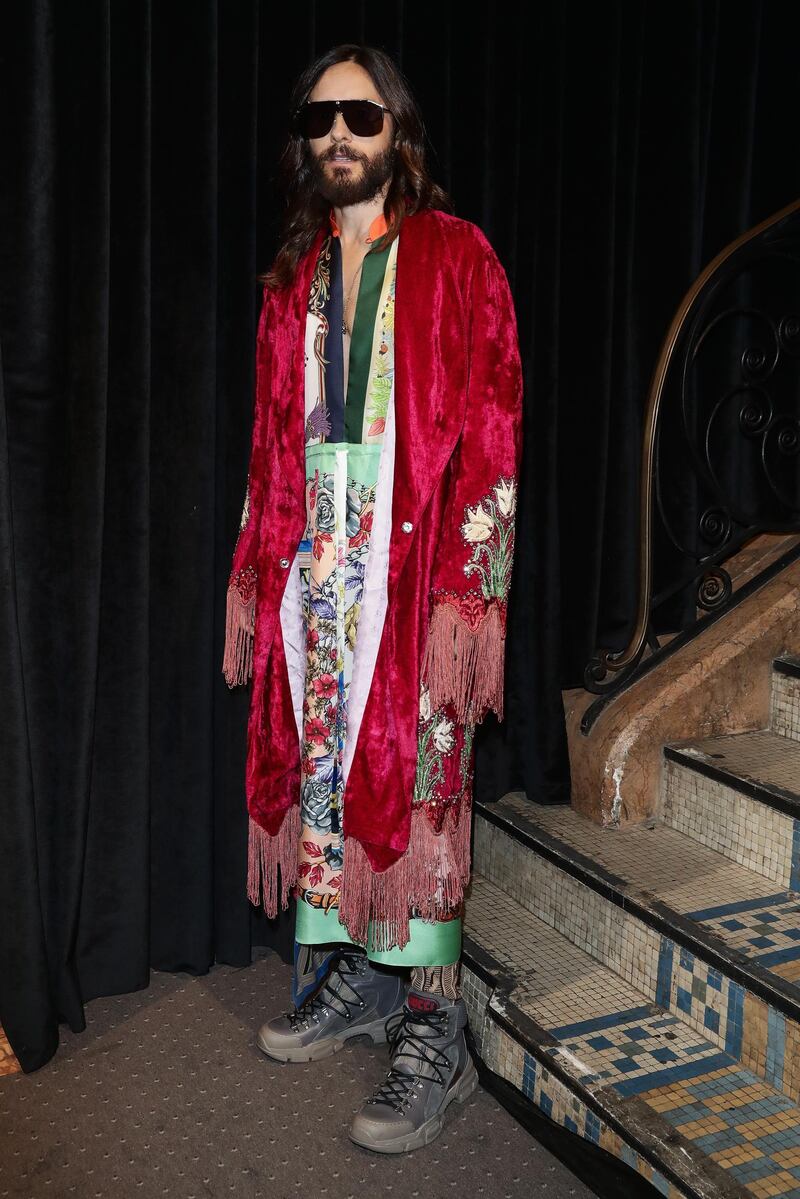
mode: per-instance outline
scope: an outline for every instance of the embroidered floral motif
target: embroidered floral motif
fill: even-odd
[[[477,631],[487,615],[487,608],[485,599],[476,591],[471,591],[464,595],[460,595],[456,593],[438,590],[434,592],[436,603],[445,603],[454,608],[465,625],[472,632]],[[503,625],[505,629],[505,610],[501,607]]]
[[[250,512],[250,480],[248,474],[245,498],[239,528],[240,532],[244,530],[249,522]]]
[[[453,814],[464,820],[469,817],[457,811],[463,802],[469,802],[471,790],[471,749],[474,727],[471,723],[459,723],[449,705],[433,710],[428,689],[423,683],[420,689],[417,752],[417,764],[413,802],[416,807],[422,805],[435,831],[440,832],[449,809],[457,809]]]
[[[440,713],[432,713],[428,688],[422,685],[420,697],[419,724],[417,755],[417,768],[414,795],[415,802],[435,805],[435,789],[443,777],[443,755],[453,749],[452,723],[440,718]]]
[[[514,478],[501,477],[490,492],[484,496],[474,508],[465,507],[465,519],[461,526],[462,537],[473,549],[471,558],[464,566],[464,574],[468,577],[476,574],[479,578],[483,597],[486,601],[497,599],[505,604],[510,586],[514,539],[514,520],[516,508],[516,482]]]
[[[472,548],[471,556],[462,568],[466,577],[476,576],[481,589],[471,588],[466,592],[438,589],[434,592],[430,626],[422,666],[422,678],[430,687],[432,705],[452,704],[457,719],[465,724],[479,722],[488,710],[493,710],[502,721],[506,616],[506,604],[510,585],[514,545],[514,522],[516,507],[516,482],[514,478],[501,476],[488,494],[484,495],[474,507],[466,505],[460,530],[465,543]]]
[[[252,566],[248,566],[230,576],[229,586],[237,592],[240,601],[243,606],[250,605],[255,598],[257,579],[257,572]]]

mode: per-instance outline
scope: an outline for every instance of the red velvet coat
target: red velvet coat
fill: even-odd
[[[475,225],[440,212],[424,211],[404,218],[398,251],[395,306],[395,451],[387,610],[372,683],[347,781],[343,805],[345,845],[340,917],[356,939],[363,939],[368,919],[393,923],[391,940],[404,944],[403,913],[408,908],[409,861],[434,847],[430,829],[410,847],[421,676],[429,684],[433,705],[447,703],[458,718],[475,724],[491,707],[501,716],[506,603],[513,545],[513,522],[521,449],[521,375],[514,308],[505,273],[487,240]],[[279,616],[287,574],[306,526],[304,448],[304,326],[311,275],[324,234],[321,230],[288,290],[265,290],[258,332],[255,413],[248,488],[249,504],[237,542],[230,581],[225,671],[230,684],[253,677],[248,733],[246,788],[251,824],[249,892],[257,902],[261,882],[265,909],[273,915],[295,881],[300,789],[300,755]],[[474,569],[464,572],[485,533],[480,522],[492,502],[501,506],[509,536],[505,574],[487,589]],[[469,874],[469,795],[461,813],[461,877],[464,884]]]

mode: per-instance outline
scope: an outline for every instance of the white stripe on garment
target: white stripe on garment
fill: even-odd
[[[392,509],[395,439],[394,414],[394,384],[392,384],[379,460],[376,495],[368,558],[365,573],[362,606],[359,618],[349,695],[347,734],[343,759],[343,776],[345,787],[370,689],[385,620],[388,584],[389,546],[392,524]]]

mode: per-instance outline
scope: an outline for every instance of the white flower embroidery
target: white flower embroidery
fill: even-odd
[[[514,516],[516,507],[516,484],[513,479],[509,480],[501,478],[499,482],[494,488],[494,490],[500,512],[503,517],[509,518]]]
[[[437,750],[442,753],[450,753],[454,747],[453,726],[453,722],[448,720],[442,720],[436,727],[434,731],[434,743]]]
[[[486,541],[492,536],[494,525],[491,515],[479,503],[474,509],[466,508],[466,520],[461,527],[462,535],[468,543],[478,543]]]
[[[509,587],[512,563],[514,535],[514,520],[517,498],[517,484],[514,475],[506,477],[501,475],[488,494],[484,495],[474,508],[464,506],[465,519],[461,527],[462,538],[472,547],[470,558],[462,567],[465,577],[479,576],[482,596],[487,601],[494,599],[506,602]]]
[[[430,719],[431,711],[429,689],[422,683],[420,695],[419,718],[421,721],[426,722]]]
[[[250,493],[249,474],[248,476],[244,504],[240,522],[240,531],[243,531],[246,527],[249,521],[250,511]]]

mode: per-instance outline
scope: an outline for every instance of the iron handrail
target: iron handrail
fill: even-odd
[[[653,498],[657,439],[663,394],[674,354],[688,323],[693,316],[708,283],[726,262],[744,246],[800,209],[800,200],[796,200],[739,236],[716,255],[703,270],[685,294],[674,315],[662,343],[650,383],[642,440],[642,461],[640,478],[639,539],[639,580],[636,619],[626,647],[618,652],[600,648],[587,665],[584,679],[589,690],[599,691],[610,672],[615,675],[638,662],[646,646],[650,622],[653,575]]]

